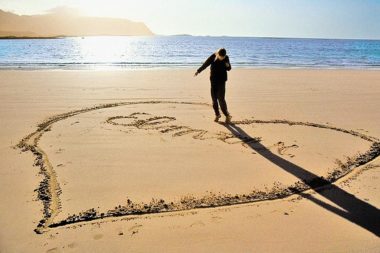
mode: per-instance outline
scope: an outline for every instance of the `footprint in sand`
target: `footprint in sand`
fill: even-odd
[[[102,234],[98,234],[94,235],[93,239],[95,240],[99,240],[103,238],[104,235]]]
[[[217,223],[221,222],[222,218],[223,217],[217,216],[212,216],[211,219],[211,221]]]
[[[72,249],[77,247],[77,243],[73,242],[74,243],[71,243],[67,245],[69,249],[70,247]]]
[[[46,253],[55,253],[62,252],[57,248],[54,248],[47,250]]]
[[[206,225],[201,221],[197,221],[193,223],[188,227],[203,227]]]
[[[131,236],[133,236],[133,235],[138,233],[140,228],[144,225],[139,224],[135,224],[135,225],[129,228],[128,231],[131,232]]]

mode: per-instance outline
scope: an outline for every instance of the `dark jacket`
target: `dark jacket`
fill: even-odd
[[[224,59],[222,61],[218,60],[215,53],[208,57],[208,58],[204,63],[197,71],[200,73],[210,65],[211,65],[210,72],[210,78],[211,82],[223,82],[227,81],[227,71],[231,70],[231,66],[230,64],[229,57],[226,55]],[[228,63],[228,67],[226,66]]]

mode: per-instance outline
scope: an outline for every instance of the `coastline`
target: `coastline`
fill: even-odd
[[[114,217],[49,229],[38,235],[34,232],[44,212],[42,201],[32,201],[43,179],[39,174],[40,166],[31,152],[23,152],[13,147],[25,136],[35,131],[39,124],[54,116],[105,104],[124,103],[128,106],[111,107],[73,115],[47,128],[38,144],[48,156],[50,162],[56,173],[61,192],[56,222],[91,208],[110,209],[126,203],[127,197],[138,202],[161,197],[171,200],[190,191],[194,196],[200,196],[207,190],[245,194],[252,185],[263,191],[277,181],[286,186],[300,179],[264,157],[273,154],[316,175],[326,176],[335,163],[334,158],[342,161],[368,149],[368,142],[344,134],[298,126],[259,125],[251,120],[287,120],[291,122],[310,122],[354,131],[380,138],[378,100],[380,93],[380,70],[278,69],[234,68],[229,74],[226,97],[234,122],[252,137],[261,137],[260,141],[251,147],[230,135],[226,127],[212,122],[213,113],[210,106],[208,70],[194,79],[192,69],[178,69],[122,70],[38,70],[34,71],[0,70],[1,111],[1,149],[4,154],[1,164],[1,194],[3,215],[0,219],[0,244],[4,250],[38,252],[64,248],[122,251],[127,249],[134,251],[160,251],[175,252],[180,246],[191,252],[207,249],[221,252],[263,250],[268,252],[289,251],[342,251],[346,249],[376,251],[379,247],[378,238],[362,220],[357,221],[341,214],[332,207],[353,211],[335,198],[326,198],[331,190],[344,201],[347,196],[355,196],[355,203],[368,204],[378,210],[380,192],[377,186],[380,167],[379,157],[328,187],[323,193],[312,189],[302,194],[274,201],[205,209],[193,209],[177,213],[145,214],[128,217]],[[174,135],[160,131],[168,128],[134,127],[132,119],[144,120],[148,113],[160,120],[158,126],[172,127],[174,123],[178,129],[208,131],[202,138],[194,139],[192,134]],[[156,104],[157,101],[177,102],[173,104]],[[188,103],[209,104],[197,107]],[[77,143],[84,143],[87,148],[81,148]],[[249,119],[250,124],[239,124]],[[261,154],[263,147],[269,150]],[[376,225],[377,219],[369,221]],[[140,170],[132,169],[135,164]]]
[[[41,67],[7,67],[1,66],[0,71],[48,71],[89,71],[100,72],[113,71],[117,72],[122,71],[158,71],[162,70],[165,71],[174,70],[172,71],[181,70],[196,70],[201,64],[195,65],[177,66],[154,66],[150,67],[146,66],[137,66],[133,67],[129,66],[121,66],[117,67],[113,66],[98,66],[100,67],[83,66],[82,68],[78,68],[78,66],[72,67],[58,67],[54,68],[48,67],[45,68]],[[272,66],[233,66],[233,70],[287,70],[316,71],[322,70],[341,71],[380,71],[380,66],[366,67],[362,67],[348,66],[342,67],[338,66],[332,67],[314,67],[296,66],[292,67],[280,66],[276,67]]]
[[[15,40],[32,39],[53,39],[66,38],[66,36],[48,36],[44,37],[32,36],[0,36],[0,40]]]

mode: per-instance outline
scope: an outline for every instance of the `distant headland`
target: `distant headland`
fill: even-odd
[[[31,38],[52,38],[74,36],[150,36],[155,34],[142,22],[134,22],[126,19],[114,18],[96,17],[82,16],[74,13],[64,12],[56,12],[40,15],[18,15],[13,13],[0,10],[0,38],[14,39]]]

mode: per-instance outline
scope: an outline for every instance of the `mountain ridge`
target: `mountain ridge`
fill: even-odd
[[[77,14],[71,15],[67,13],[53,13],[34,15],[18,15],[11,12],[7,12],[0,9],[0,37],[48,37],[71,36],[121,36],[126,35],[132,36],[136,35],[147,36],[155,35],[143,22],[135,22],[127,19],[100,17],[82,16]]]

